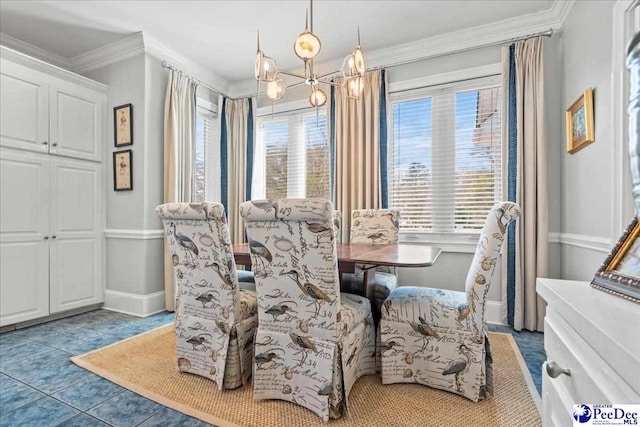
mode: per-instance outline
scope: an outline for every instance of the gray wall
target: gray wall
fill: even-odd
[[[582,1],[575,3],[559,37],[561,54],[556,68],[561,76],[561,90],[549,94],[562,93],[559,103],[562,107],[560,114],[580,96],[587,87],[593,87],[594,94],[595,142],[571,156],[566,151],[564,121],[554,136],[558,143],[555,150],[561,160],[560,193],[560,232],[589,237],[610,237],[612,228],[611,203],[612,173],[622,173],[611,169],[612,144],[617,143],[611,139],[611,111],[612,13],[615,2],[595,1]],[[561,278],[591,281],[595,272],[606,256],[603,252],[562,244],[562,259]]]

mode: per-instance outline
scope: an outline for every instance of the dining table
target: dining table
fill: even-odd
[[[364,294],[367,284],[375,282],[376,267],[381,266],[404,267],[430,267],[435,263],[442,251],[439,247],[401,243],[395,244],[336,243],[338,260],[338,269],[340,273],[354,273],[363,272],[364,276],[362,293]],[[251,256],[248,243],[239,243],[232,246],[236,264],[247,266],[251,265]]]

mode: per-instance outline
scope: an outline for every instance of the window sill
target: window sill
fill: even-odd
[[[458,234],[440,233],[414,232],[401,232],[399,235],[399,242],[406,244],[427,245],[440,247],[444,253],[474,253],[481,233],[462,233]]]

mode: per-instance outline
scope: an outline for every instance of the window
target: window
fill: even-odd
[[[193,200],[198,202],[219,200],[219,148],[218,125],[216,110],[214,105],[198,98],[197,102],[195,122],[195,138],[193,172],[194,179],[193,186]]]
[[[401,211],[400,230],[405,232],[458,233],[478,232],[482,227],[488,211],[501,197],[501,87],[497,77],[485,78],[392,94],[391,99],[392,116],[389,176],[390,184],[390,205]]]
[[[253,198],[264,198],[329,197],[329,151],[327,133],[326,115],[324,111],[318,114],[314,110],[294,113],[269,114],[259,117],[257,123],[256,166],[254,171]]]

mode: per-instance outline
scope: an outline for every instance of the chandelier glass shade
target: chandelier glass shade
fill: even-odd
[[[313,32],[313,0],[310,0],[310,14],[307,18],[305,29],[297,38],[294,43],[293,48],[295,55],[304,62],[304,75],[287,72],[279,70],[276,61],[272,58],[264,54],[260,47],[260,40],[258,35],[257,50],[255,64],[255,76],[258,86],[258,94],[260,87],[260,82],[266,83],[265,95],[273,102],[283,99],[288,84],[280,76],[284,75],[302,80],[290,86],[305,84],[309,86],[309,103],[314,107],[319,107],[325,104],[327,100],[327,93],[319,87],[319,83],[338,87],[346,91],[349,98],[359,98],[363,90],[363,77],[366,70],[364,56],[360,44],[360,38],[358,29],[358,43],[355,49],[345,57],[341,69],[318,77],[314,67],[314,61],[321,51],[322,45],[320,39]],[[341,83],[337,83],[331,80],[330,76],[341,74],[343,78]]]

